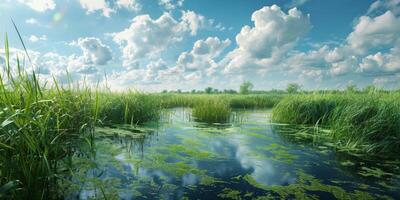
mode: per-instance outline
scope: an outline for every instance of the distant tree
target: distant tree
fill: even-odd
[[[182,93],[182,91],[183,90],[179,89],[178,88],[177,93]]]
[[[212,93],[213,89],[212,87],[208,87],[206,88],[205,89],[205,93],[210,94]]]
[[[190,92],[192,93],[196,93],[196,90],[194,89]]]
[[[349,92],[357,92],[358,90],[357,85],[353,84],[348,84],[346,88],[346,91]]]
[[[168,91],[167,90],[163,90],[162,93],[167,93]]]
[[[234,94],[238,92],[232,89],[224,89],[223,93],[232,94]]]
[[[219,90],[215,88],[214,90],[213,88],[213,93],[219,93]]]
[[[298,93],[300,91],[301,87],[299,84],[295,83],[289,83],[287,86],[286,91],[289,93]]]
[[[247,94],[252,90],[253,86],[253,85],[250,81],[247,81],[243,82],[240,86],[239,90],[241,94]]]

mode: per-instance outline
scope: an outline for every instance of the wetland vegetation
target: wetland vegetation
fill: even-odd
[[[56,80],[50,84],[41,84],[36,72],[26,72],[22,65],[11,66],[6,39],[6,61],[0,79],[0,198],[13,199],[86,199],[141,198],[191,199],[202,198],[205,193],[213,198],[244,199],[294,198],[305,199],[315,198],[334,199],[400,199],[400,161],[398,156],[400,152],[400,92],[371,89],[364,91],[351,90],[341,91],[300,91],[298,85],[289,85],[287,91],[252,92],[250,83],[246,81],[238,94],[229,90],[219,92],[208,88],[203,92],[175,92],[153,93],[127,92],[119,93],[73,84],[59,85]],[[234,114],[242,116],[243,120],[232,120]],[[224,126],[211,126],[214,124],[224,124]]]

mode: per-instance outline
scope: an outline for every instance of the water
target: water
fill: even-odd
[[[92,159],[77,157],[73,162],[78,169],[71,181],[72,185],[67,192],[68,199],[108,198],[125,199],[244,199],[271,199],[281,198],[292,199],[296,198],[317,199],[352,199],[387,198],[400,199],[400,191],[399,160],[367,159],[344,153],[333,152],[331,147],[316,145],[306,145],[284,137],[276,131],[277,127],[269,122],[270,111],[266,110],[256,111],[239,111],[241,120],[232,124],[208,126],[190,120],[190,110],[181,108],[171,109],[161,123],[145,125],[145,131],[129,131],[130,127],[124,126],[98,129],[99,138],[96,142],[96,153]],[[146,133],[149,129],[152,133]]]

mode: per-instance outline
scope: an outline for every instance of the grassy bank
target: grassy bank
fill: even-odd
[[[320,132],[320,134],[325,134],[341,148],[356,150],[370,153],[393,154],[400,152],[400,106],[399,101],[400,93],[377,93],[371,94],[349,93],[305,95],[297,95],[289,96],[282,100],[273,110],[273,121],[282,123],[321,126],[330,129],[330,131],[324,132]]]

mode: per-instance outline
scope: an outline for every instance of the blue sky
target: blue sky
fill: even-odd
[[[50,81],[54,75],[62,84],[67,80],[67,70],[75,82],[106,85],[114,90],[137,89],[147,91],[204,89],[209,86],[221,89],[237,89],[242,82],[248,80],[254,83],[256,89],[285,88],[288,83],[297,83],[302,85],[304,89],[318,89],[343,88],[350,84],[355,84],[361,88],[371,84],[390,89],[399,87],[400,77],[400,0],[370,0],[356,1],[342,0],[328,1],[306,0],[217,0],[59,0],[0,0],[0,33],[7,32],[12,48],[11,61],[15,62],[17,55],[23,58],[22,48],[11,22],[11,18],[16,22],[32,58],[32,64],[26,64],[27,70],[36,69],[43,81]],[[0,64],[4,63],[4,49],[0,48]]]

